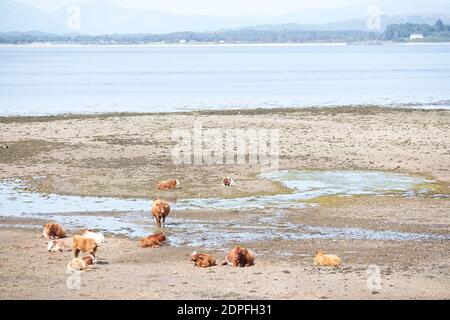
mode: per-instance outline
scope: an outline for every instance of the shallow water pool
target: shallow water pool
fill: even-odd
[[[394,192],[404,196],[414,196],[427,191],[418,189],[421,184],[428,182],[425,178],[393,173],[366,171],[277,171],[262,175],[263,178],[279,182],[291,189],[293,193],[268,196],[248,197],[232,199],[211,198],[207,199],[184,199],[172,204],[173,211],[182,212],[186,210],[209,211],[216,209],[235,210],[248,210],[245,221],[234,219],[210,220],[207,215],[200,219],[183,218],[181,213],[169,218],[166,229],[171,245],[216,248],[230,242],[243,242],[268,241],[280,238],[294,240],[321,238],[334,238],[384,240],[421,240],[448,239],[448,236],[426,234],[368,230],[353,228],[337,228],[315,227],[291,223],[284,219],[284,211],[293,209],[301,211],[315,197],[327,195],[382,195]],[[7,180],[0,184],[0,217],[31,219],[40,219],[58,222],[69,228],[86,228],[98,229],[108,233],[137,237],[141,237],[155,231],[153,219],[149,213],[151,201],[147,199],[129,199],[51,195],[44,195],[21,191],[22,183],[17,180]]]

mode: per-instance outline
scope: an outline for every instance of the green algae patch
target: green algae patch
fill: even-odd
[[[431,182],[426,182],[418,184],[413,187],[414,191],[430,196],[443,195],[450,195],[450,186],[448,183],[441,181],[429,181]]]
[[[353,201],[357,198],[367,197],[368,196],[354,195],[324,195],[316,197],[309,199],[304,200],[300,201],[303,203],[310,204],[317,204],[321,206],[335,206],[348,204]]]

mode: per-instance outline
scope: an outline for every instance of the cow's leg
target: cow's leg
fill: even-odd
[[[155,216],[157,227],[160,228],[161,228],[161,219],[158,215],[156,218]]]
[[[75,248],[74,251],[74,257],[77,258],[79,254],[80,250],[77,248]]]
[[[167,217],[163,216],[162,220],[163,224],[162,222],[164,229],[165,227],[165,218]]]

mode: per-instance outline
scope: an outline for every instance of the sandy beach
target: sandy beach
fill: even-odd
[[[0,149],[0,179],[18,178],[25,182],[27,191],[51,194],[148,199],[150,209],[151,199],[162,196],[172,201],[191,198],[231,198],[289,193],[289,189],[279,183],[258,177],[261,169],[258,165],[174,165],[171,158],[173,143],[171,137],[174,129],[192,129],[194,122],[201,122],[204,128],[278,129],[280,133],[280,151],[279,166],[281,170],[363,170],[401,173],[433,180],[424,187],[427,193],[405,197],[396,193],[377,196],[361,195],[342,198],[331,196],[315,199],[316,206],[286,210],[285,217],[286,222],[318,227],[367,229],[382,232],[420,233],[448,237],[450,230],[450,111],[370,107],[342,107],[334,108],[241,110],[158,114],[119,114],[0,118],[0,146],[8,146]],[[276,240],[247,242],[236,240],[219,249],[209,250],[222,262],[227,249],[238,243],[256,252],[256,266],[235,269],[224,265],[203,269],[194,268],[188,258],[193,250],[202,251],[202,247],[170,245],[170,235],[177,227],[176,223],[168,226],[168,243],[157,249],[141,249],[136,239],[108,234],[109,242],[99,249],[99,263],[94,270],[82,274],[81,290],[69,290],[66,285],[67,277],[65,267],[71,256],[71,252],[47,253],[39,226],[44,222],[38,219],[0,217],[0,236],[3,242],[0,252],[0,299],[93,299],[426,299],[450,299],[450,275],[449,240],[414,240],[316,239],[294,240],[284,238],[282,227]],[[243,228],[248,220],[262,216],[264,212],[242,210],[194,211],[172,212],[167,219],[207,219],[211,228],[228,219],[239,219]],[[335,269],[313,267],[313,254],[318,248],[341,256],[344,265]],[[156,191],[155,182],[172,177],[180,179],[182,187],[172,191]],[[373,264],[379,268],[381,287],[372,290],[367,284],[371,273],[367,271]],[[228,174],[236,180],[236,187],[222,188],[220,180]],[[153,221],[148,217],[149,231],[153,229]],[[69,237],[80,230],[68,229]]]

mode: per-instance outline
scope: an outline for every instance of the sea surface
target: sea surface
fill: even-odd
[[[426,108],[450,108],[450,44],[384,45],[174,45],[126,46],[0,46],[0,116],[19,115],[40,115],[74,113],[127,112],[168,112],[213,109],[228,109],[358,105],[404,106]]]

